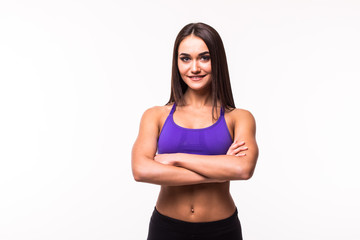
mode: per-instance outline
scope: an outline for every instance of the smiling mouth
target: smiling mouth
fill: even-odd
[[[203,79],[206,75],[198,75],[194,76],[188,76],[190,79],[195,81]]]

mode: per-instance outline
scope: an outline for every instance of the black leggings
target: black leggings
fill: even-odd
[[[242,234],[240,222],[238,218],[238,214],[237,209],[233,215],[225,219],[211,222],[202,222],[198,223],[190,222],[183,221],[165,216],[158,212],[156,208],[154,209],[150,222],[148,236],[147,240],[242,240]]]

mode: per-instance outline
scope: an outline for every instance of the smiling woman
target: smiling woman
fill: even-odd
[[[229,191],[230,180],[247,180],[253,175],[258,155],[258,149],[255,138],[255,120],[249,111],[235,108],[231,88],[224,47],[219,34],[211,26],[201,23],[187,24],[179,33],[175,41],[173,54],[171,94],[168,103],[164,106],[150,108],[142,116],[139,133],[132,150],[132,167],[134,180],[161,185],[160,193],[150,223],[148,240],[173,240],[200,239],[213,240],[217,239],[236,240],[242,239],[242,233],[236,207]]]
[[[198,90],[203,89],[203,91],[209,91],[210,84],[211,80],[211,63],[210,54],[208,49],[206,45],[202,39],[193,35],[190,35],[181,42],[179,46],[179,54],[178,67],[180,75],[184,82],[192,89]]]

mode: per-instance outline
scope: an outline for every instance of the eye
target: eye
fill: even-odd
[[[180,57],[180,60],[184,62],[186,62],[190,60],[190,58],[188,57]]]
[[[209,61],[210,59],[210,55],[203,55],[205,56],[201,56],[201,60],[205,61]]]

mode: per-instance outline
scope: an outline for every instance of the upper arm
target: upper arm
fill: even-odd
[[[247,142],[251,141],[252,142],[257,140],[255,140],[256,130],[256,125],[255,120],[253,116],[249,111],[240,109],[236,109],[234,115],[234,141],[236,140],[241,141],[241,140],[245,141],[245,137],[248,141],[245,142]]]
[[[137,169],[145,160],[149,159],[153,159],[156,153],[157,149],[157,141],[159,133],[159,111],[158,107],[154,107],[145,111],[141,119],[138,135],[132,149],[132,165],[134,176]]]
[[[245,142],[245,146],[249,149],[245,152],[246,154],[245,159],[250,172],[252,173],[254,170],[258,156],[258,152],[259,152],[256,140],[256,124],[255,120],[253,116],[249,111],[240,109],[236,109],[234,113],[234,141],[240,142],[243,141]]]

